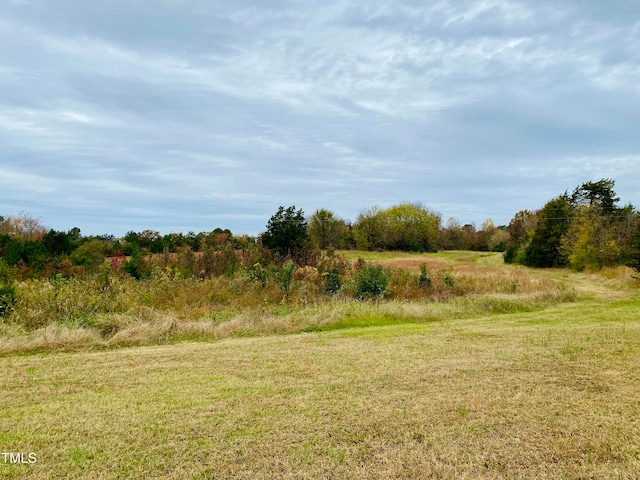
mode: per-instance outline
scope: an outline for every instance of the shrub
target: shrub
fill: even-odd
[[[102,240],[94,239],[80,246],[71,254],[70,258],[73,264],[89,268],[90,269],[96,269],[105,262],[105,254],[106,244]]]
[[[336,294],[342,287],[344,278],[350,276],[351,270],[351,265],[347,259],[342,255],[337,255],[333,252],[328,251],[327,256],[318,262],[318,269],[323,279],[323,289],[325,293]]]
[[[389,277],[389,284],[387,289],[385,292],[385,298],[398,299],[413,299],[424,298],[425,294],[425,289],[418,284],[419,278],[409,270],[401,268],[393,268],[386,270]]]
[[[385,292],[389,284],[389,277],[388,272],[385,271],[381,265],[372,265],[366,264],[355,274],[354,278],[355,294],[360,299],[375,297],[381,297]]]
[[[18,269],[16,267],[8,265],[3,258],[0,258],[0,282],[8,283],[17,276]]]
[[[515,263],[516,257],[518,253],[519,249],[519,245],[511,245],[506,251],[503,256],[504,262],[508,264],[512,264]]]
[[[5,317],[9,315],[13,309],[13,305],[16,303],[15,288],[10,285],[0,286],[0,317]]]
[[[426,262],[420,265],[420,275],[418,281],[419,286],[427,288],[430,288],[432,285],[432,280],[428,271]]]
[[[291,260],[289,260],[283,264],[279,273],[279,278],[280,284],[285,293],[285,297],[288,298],[290,292],[291,284],[294,272],[295,272],[296,266]]]
[[[335,264],[327,270],[323,275],[325,275],[325,281],[324,290],[328,293],[335,294],[339,291],[342,286],[342,281],[340,277],[340,268],[338,264]]]
[[[446,271],[448,272],[444,272],[442,278],[444,283],[447,287],[449,290],[453,290],[455,283],[453,275],[450,272]]]
[[[151,267],[148,263],[143,257],[139,255],[135,255],[128,260],[123,264],[122,269],[123,270],[137,280],[149,278],[151,274]]]
[[[268,280],[268,272],[260,263],[256,263],[251,267],[244,267],[243,271],[246,276],[253,282],[260,283],[263,288],[266,287]]]

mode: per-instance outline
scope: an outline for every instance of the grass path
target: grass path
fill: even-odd
[[[479,271],[485,267],[509,271],[526,270],[527,274],[543,278],[554,279],[560,279],[576,291],[580,296],[597,298],[603,300],[619,300],[633,297],[638,295],[637,283],[630,286],[628,280],[632,272],[629,268],[620,267],[597,273],[589,273],[575,272],[565,269],[525,269],[521,266],[504,264],[502,254],[489,252],[447,251],[427,255],[418,253],[399,254],[395,252],[343,252],[351,261],[361,257],[367,260],[376,261],[384,265],[402,266],[412,270],[417,270],[420,264],[426,261],[442,268],[447,266],[458,270],[466,265],[471,266],[477,266]]]

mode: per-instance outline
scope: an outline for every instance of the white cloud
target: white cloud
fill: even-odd
[[[406,200],[421,201],[464,223],[492,218],[502,224],[518,209],[539,207],[547,198],[590,178],[616,177],[623,201],[640,201],[633,178],[640,178],[640,140],[634,128],[640,120],[640,29],[633,5],[579,2],[471,0],[426,2],[373,0],[361,6],[338,0],[329,3],[243,0],[235,3],[214,3],[201,0],[159,0],[150,7],[146,2],[63,0],[56,2],[5,2],[0,8],[0,153],[3,165],[0,211],[34,210],[46,220],[92,214],[106,225],[140,229],[148,227],[206,229],[219,218],[241,231],[258,232],[279,204],[296,204],[308,209],[326,207],[352,220],[363,207]]]

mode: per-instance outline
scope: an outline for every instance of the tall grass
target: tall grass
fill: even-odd
[[[363,260],[352,264],[342,257],[324,258],[314,267],[297,268],[292,264],[263,267],[258,263],[238,270],[232,275],[204,276],[183,275],[171,262],[153,267],[147,279],[137,280],[125,273],[104,268],[96,272],[72,278],[32,279],[15,284],[15,303],[11,312],[4,317],[0,334],[0,353],[53,349],[102,348],[120,345],[165,343],[185,339],[207,339],[241,335],[260,335],[341,328],[345,326],[405,322],[419,322],[471,315],[533,310],[576,299],[572,287],[554,277],[519,267],[484,266],[464,257],[461,261],[444,263],[435,256],[414,257],[408,266],[396,258],[393,265],[368,269],[385,278],[384,285],[372,295],[363,295],[361,275],[369,268]]]

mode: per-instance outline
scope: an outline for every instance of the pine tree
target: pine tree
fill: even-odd
[[[283,257],[288,255],[296,257],[303,250],[308,240],[307,231],[307,226],[302,209],[296,210],[294,205],[287,208],[280,206],[276,214],[271,217],[267,225],[267,231],[261,235],[262,244],[273,252],[278,254]]]
[[[526,263],[531,266],[538,267],[564,267],[568,262],[567,256],[562,250],[562,240],[569,228],[571,215],[571,205],[567,196],[563,195],[548,202],[543,208],[538,215],[538,222],[526,251]]]

